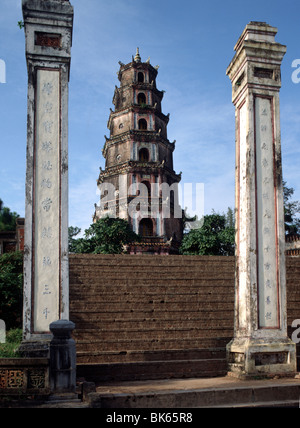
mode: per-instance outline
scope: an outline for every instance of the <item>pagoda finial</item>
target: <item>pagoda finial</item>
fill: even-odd
[[[139,53],[139,49],[137,46],[136,54],[134,58],[134,61],[137,62],[141,62],[141,58]]]

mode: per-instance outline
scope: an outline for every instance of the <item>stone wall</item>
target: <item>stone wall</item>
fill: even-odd
[[[19,397],[22,395],[41,396],[46,396],[50,394],[49,375],[49,360],[46,358],[8,358],[10,359],[0,358],[0,402],[1,400],[1,396],[11,396],[15,395]]]

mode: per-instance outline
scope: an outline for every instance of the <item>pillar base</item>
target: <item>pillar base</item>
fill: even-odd
[[[273,339],[267,338],[234,338],[227,346],[227,358],[229,370],[228,375],[243,379],[247,379],[261,377],[294,377],[296,374],[296,345],[288,338]]]
[[[20,345],[18,350],[22,356],[22,357],[27,358],[49,358],[50,352],[50,343],[51,337],[50,337],[46,339],[36,340],[23,340]]]

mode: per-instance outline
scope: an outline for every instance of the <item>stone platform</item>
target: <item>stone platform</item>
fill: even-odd
[[[46,401],[23,400],[0,403],[0,407],[13,408],[91,408],[112,409],[166,409],[173,409],[179,414],[178,409],[219,408],[298,408],[300,404],[300,374],[294,378],[250,380],[244,381],[227,376],[215,378],[197,378],[147,381],[113,382],[95,386],[96,392],[91,392],[85,396],[83,401],[81,396],[52,396]],[[131,414],[135,414],[135,410],[126,410]],[[147,416],[147,410],[143,410],[143,415]],[[105,414],[112,414],[105,411]]]
[[[108,408],[150,408],[154,409],[159,408],[187,409],[192,408],[214,408],[224,407],[228,408],[267,407],[300,407],[300,379],[299,374],[297,378],[251,380],[243,381],[232,378],[228,376],[216,378],[196,379],[178,379],[154,381],[143,381],[112,383],[96,386],[96,392],[90,393],[88,397],[89,407]]]

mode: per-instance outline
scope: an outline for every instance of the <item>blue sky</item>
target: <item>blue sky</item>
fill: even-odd
[[[300,199],[300,85],[292,82],[292,62],[300,57],[299,29],[300,25],[300,3],[296,0],[254,0],[247,2],[232,0],[222,1],[180,0],[72,0],[75,11],[70,85],[69,116],[69,224],[84,229],[90,225],[94,209],[94,203],[98,202],[96,182],[100,167],[105,168],[101,150],[104,144],[104,135],[109,135],[107,124],[115,85],[119,84],[116,74],[119,68],[118,61],[129,63],[138,46],[143,62],[151,56],[151,64],[160,66],[157,81],[158,89],[166,91],[162,107],[165,114],[170,113],[168,136],[170,141],[177,140],[174,155],[174,168],[177,173],[182,171],[182,183],[205,183],[205,213],[226,211],[228,206],[234,207],[234,179],[235,159],[234,108],[231,102],[231,83],[226,74],[226,69],[234,54],[233,47],[247,23],[253,20],[264,21],[278,28],[276,41],[288,46],[282,65],[281,116],[283,175],[289,186],[295,189],[294,199]],[[22,19],[21,0],[0,0],[0,58],[6,63],[6,83],[0,83],[0,127],[1,131],[0,180],[0,197],[6,205],[23,216],[25,209],[25,183],[27,80],[24,41],[24,31],[18,28],[17,22]]]

